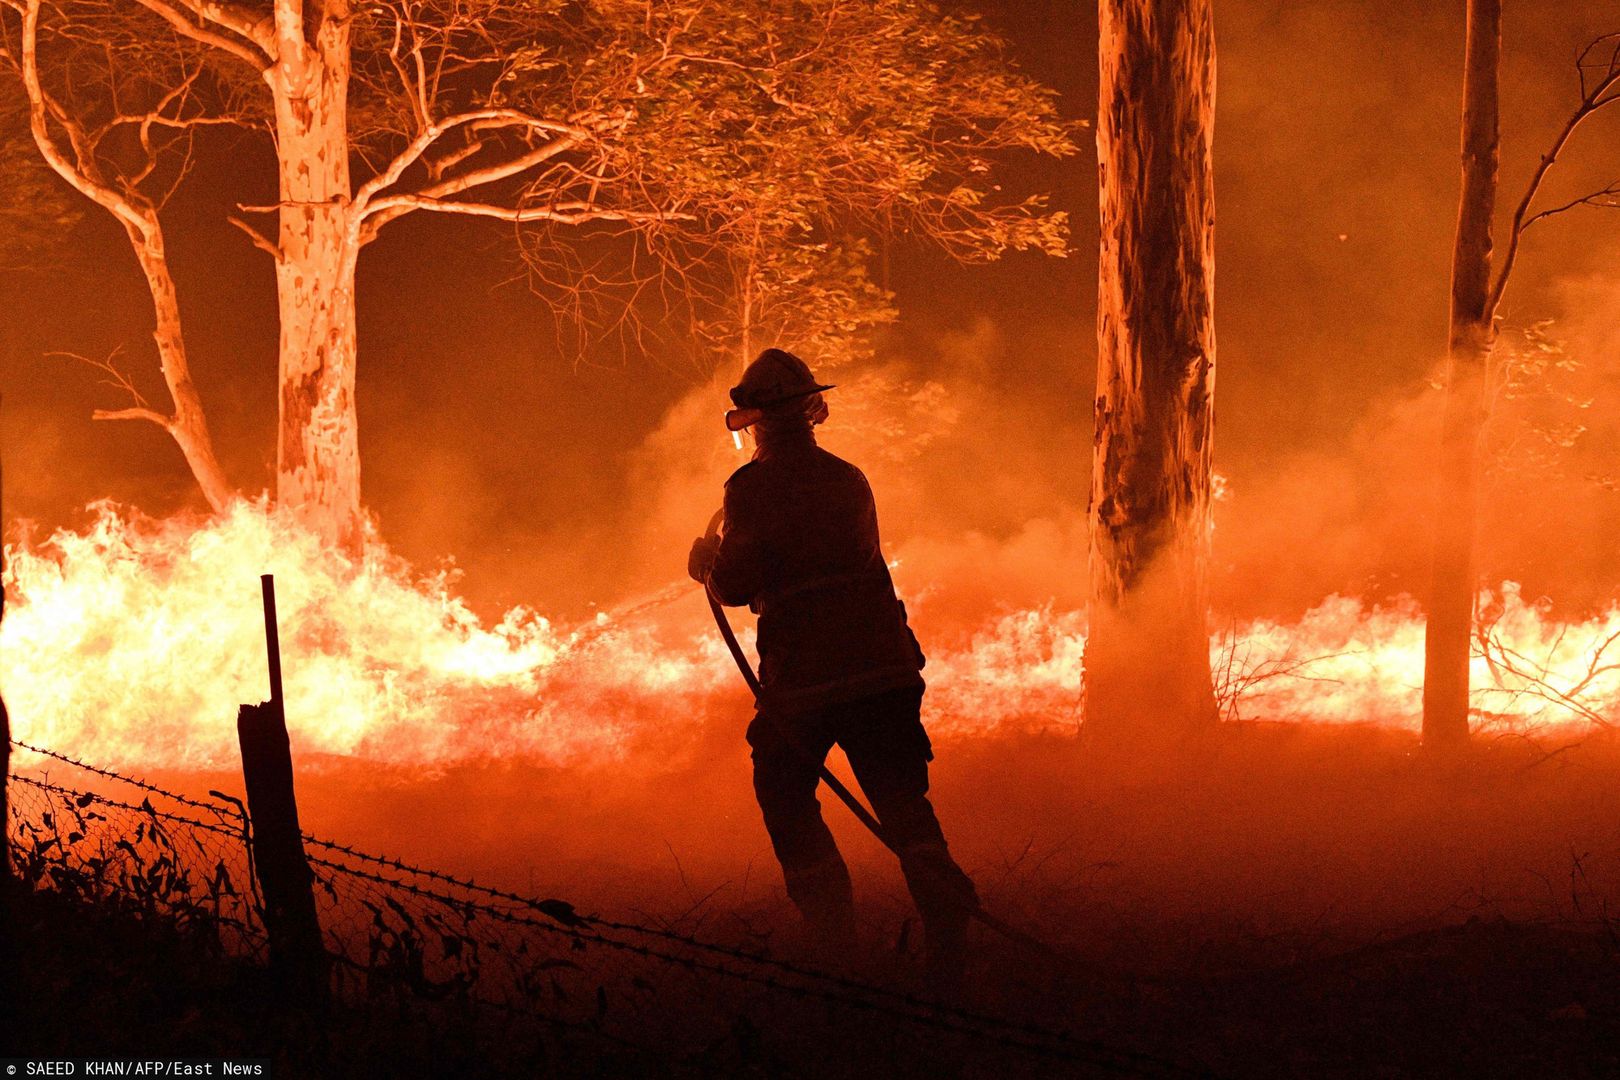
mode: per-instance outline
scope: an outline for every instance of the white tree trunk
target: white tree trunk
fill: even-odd
[[[1215,343],[1213,319],[1214,215],[1212,160],[1215,60],[1211,0],[1100,0],[1100,96],[1097,134],[1100,177],[1099,345],[1091,508],[1090,626],[1085,658],[1088,733],[1109,741],[1130,741],[1156,735],[1180,736],[1208,728],[1216,718],[1208,654],[1205,572],[1209,539]]]
[[[105,209],[123,225],[147,283],[154,310],[154,340],[159,353],[160,366],[175,409],[170,416],[149,408],[136,396],[136,407],[96,412],[98,419],[143,419],[160,425],[175,439],[212,510],[220,511],[234,494],[216,460],[200,397],[191,379],[176,288],[167,261],[163,229],[154,203],[132,189],[111,184],[90,150],[81,120],[61,108],[55,109],[55,119],[68,133],[67,148],[59,145],[50,130],[51,107],[39,76],[38,27],[41,9],[39,0],[29,0],[23,10],[20,71],[29,106],[30,130],[37,149],[52,171],[86,198]]]
[[[359,247],[358,228],[350,211],[351,185],[346,111],[350,64],[347,12],[328,4],[308,44],[301,7],[291,0],[277,0],[278,63],[266,75],[274,96],[280,196],[277,279],[280,326],[279,358],[278,503],[329,540],[353,548],[363,536],[355,390],[357,337],[354,280]]]
[[[159,420],[178,445],[211,508],[218,513],[235,495],[215,457],[201,401],[190,374],[176,289],[168,267],[161,230],[156,230],[155,226],[144,235],[133,228],[128,232],[152,298],[155,320],[154,338],[159,354],[160,364],[174,407],[172,416]]]

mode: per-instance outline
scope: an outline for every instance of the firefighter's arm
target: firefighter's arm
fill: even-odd
[[[725,528],[712,553],[712,559],[703,580],[711,596],[725,606],[744,606],[752,603],[763,588],[761,545],[754,514],[745,491],[734,485],[727,485],[724,503]]]

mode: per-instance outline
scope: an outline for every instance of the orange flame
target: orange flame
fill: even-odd
[[[617,625],[607,613],[586,626],[565,631],[531,610],[516,607],[488,628],[452,593],[449,573],[418,577],[378,544],[356,563],[255,504],[242,503],[209,523],[145,520],[103,504],[96,522],[83,533],[57,532],[41,548],[11,551],[8,574],[13,604],[0,631],[0,674],[20,738],[114,761],[209,767],[235,760],[234,705],[267,697],[262,621],[255,622],[254,574],[275,573],[280,608],[289,730],[300,750],[429,765],[484,755],[523,754],[554,760],[615,751],[634,711],[614,702],[657,698],[675,689],[707,691],[726,677],[722,652],[702,641],[676,653],[651,648],[648,626]]]
[[[353,561],[255,503],[240,503],[218,519],[153,521],[103,503],[92,526],[8,552],[12,604],[0,633],[0,674],[18,738],[125,765],[220,768],[235,761],[234,706],[267,697],[257,574],[275,573],[280,604],[289,727],[297,750],[427,767],[498,756],[564,762],[624,755],[646,731],[689,731],[722,694],[747,701],[722,645],[707,629],[679,629],[669,613],[694,587],[675,584],[645,601],[567,629],[522,606],[488,627],[455,595],[453,573],[419,576],[378,543]],[[1378,607],[1335,595],[1291,623],[1257,620],[1212,641],[1212,666],[1228,715],[1246,719],[1415,726],[1420,709],[1423,623],[1411,601]],[[932,732],[945,738],[1077,725],[1081,716],[1084,615],[1042,608],[1008,613],[979,628],[956,650],[932,650],[928,717]],[[1605,723],[1620,707],[1619,607],[1584,622],[1560,624],[1508,582],[1485,600],[1488,619],[1473,672],[1481,722],[1516,729],[1574,722]]]

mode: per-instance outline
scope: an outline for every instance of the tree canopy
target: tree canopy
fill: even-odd
[[[321,340],[353,341],[353,261],[390,224],[411,213],[462,215],[516,226],[517,247],[550,283],[575,290],[592,284],[558,253],[579,238],[621,234],[661,279],[676,278],[702,338],[728,354],[767,332],[825,344],[830,355],[850,356],[860,330],[893,317],[889,298],[867,272],[874,241],[908,237],[966,261],[992,260],[1009,251],[1066,252],[1067,222],[1039,193],[1008,191],[1003,167],[1014,154],[1069,155],[1078,125],[1059,116],[1053,92],[1015,70],[1000,39],[979,21],[919,0],[202,0],[0,0],[0,57],[23,89],[28,136],[56,174],[125,224],[160,307],[172,299],[159,215],[189,173],[205,128],[225,128],[265,142],[277,165],[278,201],[238,207],[230,220],[276,261],[282,303],[283,445],[303,437],[286,425],[340,411],[352,430],[352,374],[320,383],[314,398],[289,397],[288,371],[326,381],[321,362],[288,355]],[[191,396],[175,304],[168,304],[172,332],[159,342],[172,397]],[[182,407],[194,447],[207,446],[199,403]]]

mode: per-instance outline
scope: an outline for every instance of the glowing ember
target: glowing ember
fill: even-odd
[[[495,626],[485,626],[454,593],[452,574],[419,577],[379,544],[354,563],[252,503],[210,521],[150,521],[104,505],[93,527],[8,553],[12,605],[0,636],[0,670],[18,737],[113,762],[203,767],[235,762],[234,706],[267,696],[257,574],[275,573],[281,610],[290,730],[299,752],[351,755],[397,764],[436,765],[494,756],[561,762],[623,754],[638,735],[687,731],[720,702],[739,711],[747,704],[721,645],[705,628],[675,625],[691,585],[673,586],[648,601],[567,630],[526,608],[511,609]],[[1423,629],[1414,603],[1372,608],[1353,598],[1331,597],[1293,623],[1253,622],[1211,643],[1215,678],[1229,715],[1245,719],[1415,727],[1420,708]],[[944,738],[1043,728],[1073,730],[1081,718],[1083,615],[1049,608],[1009,613],[982,627],[957,651],[931,650],[930,729]],[[1605,656],[1620,635],[1620,607],[1583,623],[1557,623],[1509,583],[1487,598],[1473,681],[1482,722],[1513,728],[1605,721],[1620,709],[1620,667]]]

